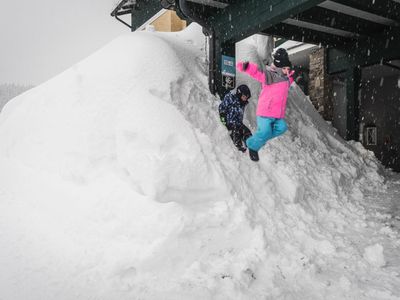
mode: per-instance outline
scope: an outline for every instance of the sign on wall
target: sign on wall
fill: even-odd
[[[236,74],[235,57],[228,56],[222,55],[222,82],[223,86],[227,89],[232,89],[234,88],[236,84],[235,80],[236,78]]]

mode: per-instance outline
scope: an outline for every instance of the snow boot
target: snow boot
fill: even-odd
[[[249,148],[249,155],[251,160],[254,161],[259,161],[259,159],[258,152],[253,150]]]

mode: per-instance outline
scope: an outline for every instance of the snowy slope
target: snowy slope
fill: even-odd
[[[398,232],[384,223],[385,218],[368,209],[364,194],[386,190],[375,158],[357,144],[348,145],[336,137],[334,131],[324,123],[298,88],[293,87],[289,99],[288,116],[289,132],[268,144],[260,153],[261,160],[258,164],[250,161],[247,155],[236,151],[217,117],[218,100],[208,94],[201,29],[194,25],[179,34],[135,33],[122,36],[62,74],[16,98],[7,104],[0,117],[0,299],[364,299],[400,299],[400,263],[396,254],[400,245]],[[244,55],[254,61],[261,61],[254,40],[247,40],[239,46],[247,51]],[[251,82],[248,77],[239,77],[240,82]],[[249,112],[249,123],[254,122]]]

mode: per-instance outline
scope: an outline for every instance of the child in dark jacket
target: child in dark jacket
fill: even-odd
[[[219,112],[221,121],[227,128],[230,132],[230,136],[234,144],[239,151],[245,152],[247,148],[245,143],[248,138],[252,135],[250,130],[243,124],[243,120],[245,107],[248,103],[248,100],[251,96],[250,90],[247,85],[241,85],[237,88],[236,93],[228,92],[219,106]]]

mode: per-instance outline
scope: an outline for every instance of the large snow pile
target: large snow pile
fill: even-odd
[[[400,299],[399,263],[395,258],[400,244],[397,232],[369,214],[364,205],[364,193],[384,189],[383,177],[378,173],[379,167],[372,155],[357,144],[348,146],[321,119],[298,88],[292,88],[288,108],[289,133],[271,142],[260,152],[261,161],[257,163],[235,150],[226,131],[217,119],[218,100],[208,93],[201,28],[193,25],[180,34],[135,33],[122,36],[62,74],[16,98],[7,104],[0,116],[0,299],[319,299]],[[246,49],[256,49],[255,40],[249,39],[240,46]],[[249,51],[248,59],[257,60],[257,51]],[[242,82],[251,80],[242,76]]]

